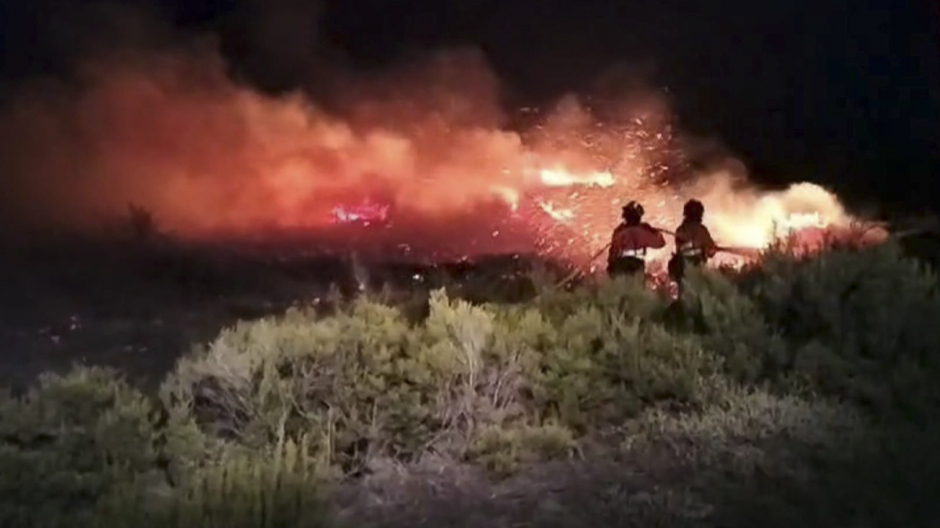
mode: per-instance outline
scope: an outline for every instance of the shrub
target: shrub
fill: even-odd
[[[135,487],[113,495],[99,507],[96,513],[97,526],[119,526],[197,528],[214,526],[230,528],[270,528],[284,526],[306,528],[326,525],[325,508],[319,496],[323,486],[316,461],[308,458],[302,446],[287,441],[271,452],[249,453],[235,450],[227,451],[221,460],[192,470],[176,488],[157,488]]]
[[[934,380],[940,372],[940,328],[936,323],[940,318],[940,305],[936,277],[916,262],[903,258],[896,247],[889,245],[859,251],[844,249],[834,250],[810,259],[801,259],[783,254],[770,254],[761,269],[753,270],[743,278],[744,286],[771,323],[788,342],[789,350],[785,368],[804,374],[826,393],[846,396],[873,407],[878,411],[920,416],[940,410],[940,396]]]
[[[666,400],[682,405],[698,405],[709,397],[718,365],[714,357],[703,351],[694,340],[681,336],[673,336],[661,324],[645,322],[617,311],[604,312],[597,308],[588,306],[572,314],[549,333],[538,356],[538,369],[533,374],[532,388],[534,403],[543,416],[556,417],[563,423],[581,432],[592,426],[614,425],[634,416],[649,403]]]
[[[363,299],[329,317],[320,319],[310,312],[294,311],[281,318],[240,325],[224,333],[204,351],[181,362],[174,377],[166,385],[163,392],[172,401],[192,407],[200,424],[246,446],[264,446],[284,437],[299,441],[307,434],[316,439],[310,446],[324,458],[350,472],[360,468],[372,456],[382,454],[401,460],[412,459],[449,433],[470,430],[484,416],[485,402],[500,406],[500,396],[493,393],[502,377],[486,364],[495,322],[491,313],[462,301],[451,301],[441,292],[435,292],[430,302],[430,314],[421,326],[411,327],[399,310]]]
[[[122,488],[134,485],[142,476],[159,472],[158,436],[151,422],[153,408],[148,401],[109,371],[100,369],[79,369],[66,376],[44,375],[36,388],[20,399],[6,398],[0,401],[0,495],[3,499],[0,509],[0,526],[83,526],[90,523],[98,501]]]
[[[0,526],[34,527],[66,527],[170,526],[187,527],[220,526],[312,526],[321,524],[323,516],[318,498],[318,468],[303,450],[289,441],[257,454],[228,449],[212,452],[190,419],[175,409],[161,417],[158,406],[127,385],[110,369],[80,368],[65,376],[45,375],[34,389],[22,398],[2,397],[0,406]]]
[[[685,280],[681,302],[675,306],[673,322],[678,323],[679,328],[698,336],[704,348],[721,358],[724,372],[732,379],[740,383],[754,383],[770,377],[787,375],[781,369],[786,356],[786,345],[770,326],[754,300],[746,295],[726,276],[716,272],[696,268],[690,270]]]
[[[0,397],[0,526],[320,526],[327,517],[320,497],[329,476],[356,476],[376,468],[369,462],[384,459],[397,468],[425,457],[480,474],[462,463],[478,464],[501,478],[543,460],[565,460],[594,446],[630,459],[631,473],[602,460],[608,475],[579,496],[563,476],[530,493],[544,509],[532,509],[551,525],[564,496],[573,525],[585,522],[581,509],[610,524],[699,525],[706,519],[722,526],[752,525],[767,515],[782,525],[926,524],[932,520],[927,504],[938,469],[932,458],[940,436],[931,423],[904,419],[936,417],[940,398],[936,385],[940,306],[935,277],[888,248],[860,251],[837,249],[811,260],[774,252],[763,267],[739,275],[691,270],[681,304],[675,305],[632,279],[615,279],[566,291],[543,285],[532,303],[473,304],[438,291],[431,292],[418,315],[373,299],[333,300],[328,313],[295,308],[282,316],[237,324],[181,360],[162,388],[160,401],[150,401],[107,370],[80,369],[66,376],[46,376],[26,397]],[[526,485],[561,467],[584,469],[591,464],[537,464],[530,474],[497,486]],[[890,427],[859,412],[857,402],[875,404]],[[817,390],[794,395],[789,380],[804,378]],[[622,451],[603,443],[629,433]],[[541,491],[558,484],[545,501]]]
[[[476,305],[451,299],[441,290],[431,293],[428,317],[412,325],[398,309],[362,298],[326,317],[295,310],[280,318],[244,323],[222,333],[207,349],[183,360],[163,391],[169,402],[191,409],[205,430],[250,447],[263,447],[287,437],[299,443],[306,437],[317,456],[346,472],[359,472],[376,455],[402,461],[413,460],[430,449],[462,457],[480,428],[556,421],[582,433],[591,425],[604,426],[620,423],[650,403],[667,400],[682,405],[697,405],[708,399],[717,371],[717,362],[691,338],[672,336],[662,324],[646,322],[639,316],[657,310],[663,304],[655,297],[626,282],[617,282],[610,291],[576,292],[570,296],[590,295],[593,303],[571,312],[560,295],[555,301],[542,300],[554,308],[554,322],[535,307]]]
[[[264,448],[286,437],[299,442],[308,432],[319,455],[330,461],[346,452],[354,459],[363,448],[375,448],[359,442],[373,436],[371,428],[396,428],[394,422],[422,412],[419,400],[422,389],[428,389],[433,380],[427,379],[413,390],[398,393],[386,390],[388,379],[398,375],[392,361],[407,352],[408,327],[397,310],[360,300],[349,310],[318,322],[312,312],[292,310],[283,318],[244,323],[223,332],[207,349],[181,361],[174,376],[164,385],[163,392],[170,404],[191,408],[198,422],[208,431],[248,447]],[[428,372],[413,372],[415,381]],[[377,414],[381,403],[382,416]]]
[[[152,239],[160,233],[153,212],[141,206],[130,204],[128,207],[127,221],[130,232],[136,242],[146,242]]]
[[[854,493],[868,493],[880,487],[878,480],[864,481],[846,470],[872,434],[871,424],[856,408],[833,401],[775,395],[761,390],[733,389],[725,401],[699,412],[679,415],[652,408],[633,424],[620,453],[644,474],[655,475],[681,490],[687,491],[707,506],[707,526],[837,526],[856,525],[865,519],[854,514],[865,508],[858,503],[834,516],[835,502]]]
[[[542,312],[546,319],[557,325],[583,308],[593,307],[605,313],[617,313],[627,317],[653,321],[661,319],[668,305],[667,299],[648,288],[642,279],[635,277],[619,277],[611,280],[603,280],[580,286],[571,291],[543,284],[534,302],[536,308]]]
[[[479,429],[474,436],[467,452],[467,459],[479,463],[496,477],[506,477],[516,472],[522,467],[540,461],[570,458],[577,450],[577,445],[572,432],[563,426],[547,424],[540,426],[530,426],[526,425],[505,427],[490,425]]]
[[[624,445],[628,448],[667,448],[677,460],[692,462],[699,466],[751,472],[759,466],[764,470],[786,471],[786,459],[775,459],[767,454],[782,447],[790,450],[821,449],[829,452],[852,449],[860,442],[868,425],[861,415],[851,407],[823,400],[806,400],[791,396],[777,396],[761,390],[732,389],[725,400],[699,412],[679,415],[654,408],[647,411],[632,425],[634,432]]]

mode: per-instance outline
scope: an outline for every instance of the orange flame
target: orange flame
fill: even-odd
[[[267,229],[328,229],[338,224],[373,228],[356,236],[355,243],[412,248],[423,242],[432,252],[453,247],[464,253],[532,249],[581,261],[603,248],[620,219],[620,206],[633,199],[643,203],[650,223],[670,230],[678,225],[683,201],[696,196],[707,205],[706,221],[718,243],[763,249],[785,230],[839,226],[852,221],[834,195],[813,184],[800,184],[782,192],[759,192],[722,173],[705,176],[686,173],[682,185],[669,175],[683,170],[683,155],[667,107],[657,98],[628,99],[606,120],[598,119],[571,97],[563,100],[533,130],[520,132],[503,128],[496,79],[476,54],[445,55],[411,69],[404,80],[350,83],[350,98],[339,112],[328,113],[298,94],[274,99],[228,80],[221,59],[213,56],[157,55],[96,62],[86,68],[81,90],[27,91],[16,96],[0,115],[0,171],[8,176],[0,185],[6,224],[90,225],[99,215],[120,213],[130,201],[150,208],[164,226],[193,237],[220,230],[252,233]],[[660,260],[670,254],[668,247],[651,256]]]
[[[605,188],[612,187],[615,182],[614,176],[609,172],[596,172],[585,175],[579,175],[573,174],[561,168],[551,169],[545,169],[540,171],[541,183],[548,187],[565,187],[577,185],[597,186]]]
[[[558,209],[550,202],[539,202],[538,205],[549,216],[558,222],[567,223],[575,218],[574,212],[570,209]]]

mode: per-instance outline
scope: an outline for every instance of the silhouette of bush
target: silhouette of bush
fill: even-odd
[[[781,371],[781,364],[786,356],[786,343],[767,321],[758,304],[749,296],[740,290],[730,277],[717,272],[691,269],[687,275],[681,301],[676,307],[671,318],[677,329],[697,336],[705,349],[721,358],[723,372],[735,382],[749,384],[789,374]]]
[[[138,242],[146,242],[151,240],[160,234],[160,232],[153,212],[141,206],[131,203],[128,207],[127,221],[131,236]]]
[[[801,374],[827,394],[849,397],[881,413],[894,413],[923,418],[940,410],[940,392],[935,381],[940,370],[940,293],[935,275],[917,262],[903,257],[896,246],[888,245],[864,250],[836,249],[811,258],[798,258],[784,254],[770,254],[761,266],[742,278],[743,286],[772,326],[787,342],[788,352],[779,370]]]

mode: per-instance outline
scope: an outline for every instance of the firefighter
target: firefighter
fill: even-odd
[[[680,285],[687,266],[699,266],[704,264],[717,253],[718,247],[712,238],[708,229],[703,225],[704,207],[700,201],[692,199],[685,204],[683,211],[683,222],[676,230],[675,237],[676,251],[668,265],[669,276]]]
[[[608,274],[612,276],[641,274],[645,272],[645,257],[647,249],[657,249],[665,246],[665,240],[661,232],[642,221],[644,210],[642,206],[633,200],[623,208],[622,215],[623,221],[613,232],[608,259]]]

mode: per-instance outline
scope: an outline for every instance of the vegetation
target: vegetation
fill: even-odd
[[[154,398],[143,395],[110,370],[80,368],[65,376],[45,375],[30,392],[0,401],[0,526],[310,526],[327,524],[397,526],[477,525],[592,526],[928,526],[937,518],[931,493],[940,482],[940,467],[933,456],[940,444],[940,325],[940,294],[935,274],[890,246],[871,249],[836,249],[815,258],[800,258],[780,252],[767,255],[760,267],[739,272],[691,271],[680,303],[659,295],[635,280],[598,281],[566,291],[536,279],[501,301],[499,288],[430,291],[426,299],[385,302],[371,296],[290,309],[282,315],[237,323],[181,359]]]

